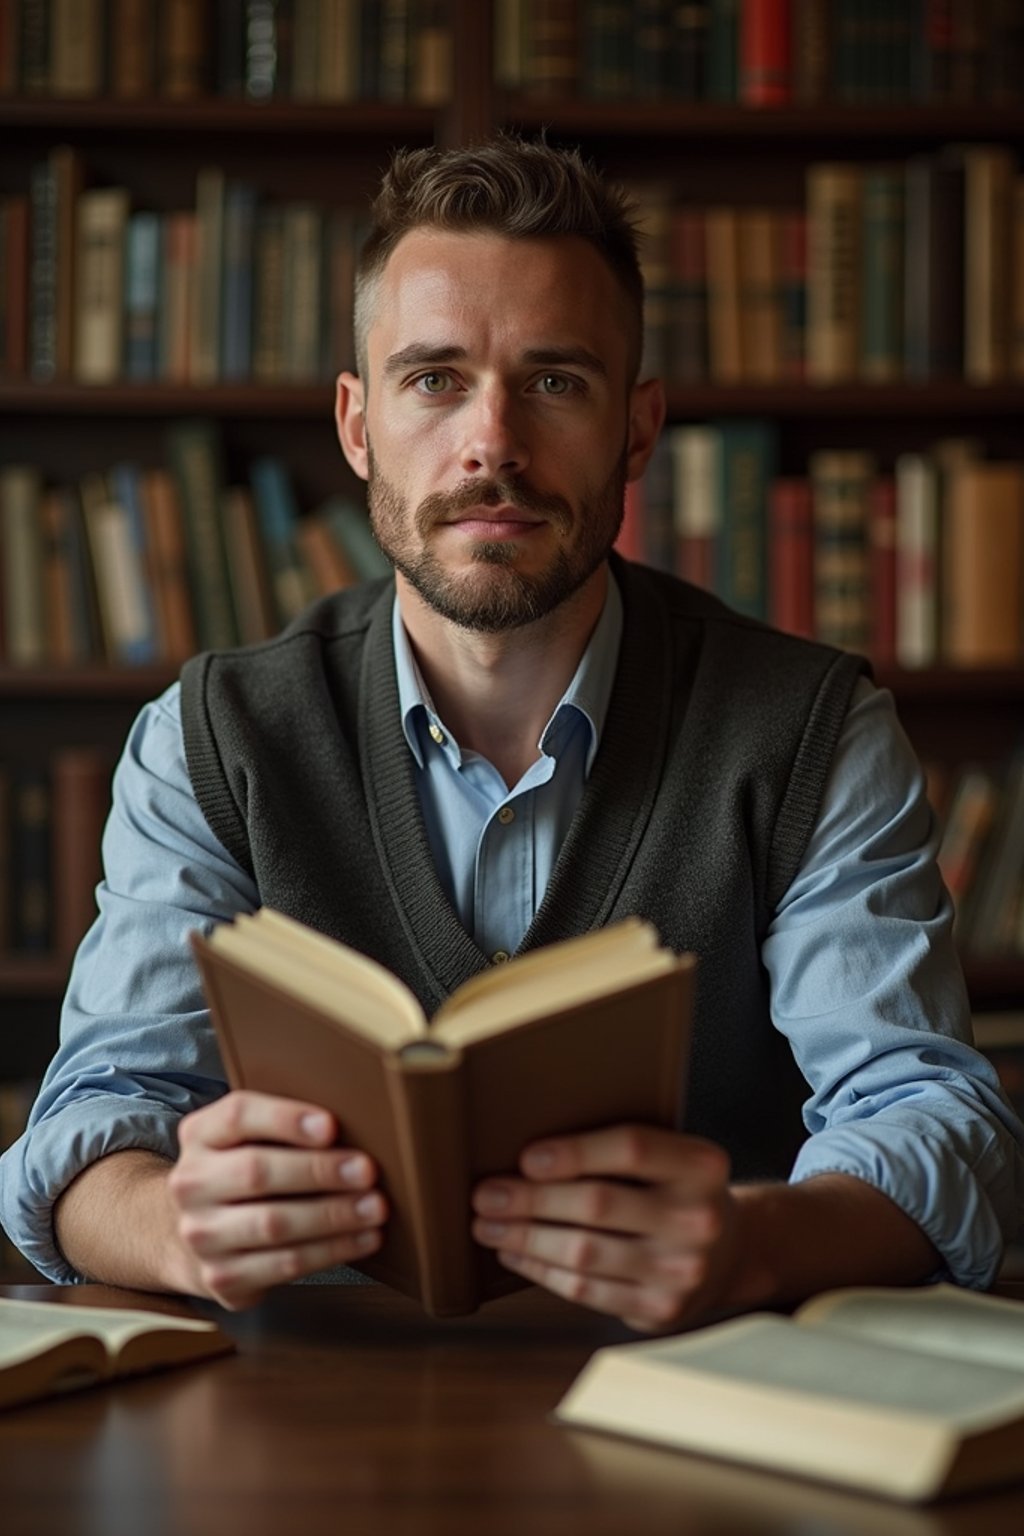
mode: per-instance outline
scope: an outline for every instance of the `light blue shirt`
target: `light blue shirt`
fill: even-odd
[[[967,1000],[951,937],[952,907],[935,874],[936,833],[919,766],[897,720],[890,693],[860,681],[844,724],[819,815],[798,874],[779,906],[763,949],[775,1025],[787,1038],[810,1089],[803,1115],[810,1134],[791,1172],[793,1182],[830,1171],[850,1174],[881,1190],[921,1226],[943,1257],[945,1272],[964,1285],[986,1286],[996,1273],[1004,1242],[1019,1229],[1024,1201],[1024,1131],[1002,1096],[992,1066],[970,1047]],[[0,1222],[34,1265],[57,1282],[80,1280],[54,1245],[52,1203],[82,1167],[113,1151],[141,1147],[175,1158],[179,1118],[225,1091],[221,1063],[186,936],[260,905],[255,885],[212,834],[194,798],[184,757],[178,684],[140,711],[115,774],[113,806],[104,836],[99,915],[76,956],[63,1009],[60,1047],[45,1077],[25,1135],[0,1159]],[[514,950],[538,903],[600,738],[622,624],[614,582],[610,598],[578,670],[541,736],[538,760],[511,790],[490,763],[459,748],[431,703],[400,625],[395,630],[402,715],[438,869],[465,926],[490,953]]]

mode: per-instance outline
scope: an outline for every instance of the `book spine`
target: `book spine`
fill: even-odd
[[[870,487],[868,517],[870,600],[871,622],[870,654],[878,666],[894,666],[896,662],[897,572],[896,567],[896,485],[893,475],[879,475],[874,478]]]
[[[226,561],[221,514],[223,475],[219,440],[206,422],[176,424],[168,433],[169,453],[185,526],[191,589],[193,594],[199,642],[204,649],[223,649],[237,644],[237,632]]]
[[[223,507],[225,541],[228,554],[228,567],[240,639],[243,644],[251,644],[270,638],[278,629],[280,621],[268,564],[267,554],[251,492],[246,487],[232,487],[225,492]]]
[[[205,385],[217,382],[221,374],[221,320],[222,308],[225,177],[220,167],[208,167],[198,172],[196,200],[196,268],[193,295],[192,331],[190,349],[190,368],[191,382]]]
[[[748,106],[766,107],[788,105],[792,99],[792,73],[790,0],[743,0],[740,17],[739,62],[739,99]]]
[[[696,102],[705,99],[707,92],[708,37],[710,4],[708,0],[691,0],[691,4],[675,5],[671,18],[671,52],[669,66],[669,89],[672,100]]]
[[[147,546],[150,553],[149,571],[157,620],[161,658],[175,664],[183,662],[197,650],[196,627],[189,581],[187,548],[182,512],[173,478],[165,469],[155,469],[144,473],[141,486],[142,503],[146,525]]]
[[[18,195],[3,200],[3,246],[0,257],[3,273],[3,287],[0,296],[4,324],[0,333],[0,371],[12,378],[23,378],[28,371],[30,294],[29,282],[30,264],[30,236],[29,201],[27,197]]]
[[[699,426],[681,426],[669,429],[673,456],[674,519],[676,535],[676,572],[681,578],[707,590],[714,589],[721,520],[718,461],[721,450],[720,434],[715,428]]]
[[[52,936],[53,866],[51,844],[51,792],[48,774],[42,768],[23,768],[14,775],[12,802],[12,833],[11,838],[13,934],[15,950],[21,953],[42,954],[50,951]]]
[[[209,82],[207,67],[210,54],[207,26],[208,13],[204,0],[161,0],[159,11],[161,25],[159,42],[158,67],[160,94],[175,100],[190,100],[202,95]]]
[[[414,0],[410,100],[415,104],[435,107],[444,105],[451,100],[453,73],[453,39],[447,11],[447,0]]]
[[[230,183],[226,189],[224,203],[221,362],[221,376],[226,380],[248,379],[252,370],[252,334],[253,330],[254,242],[256,219],[256,192],[254,187],[243,183]]]
[[[384,101],[403,102],[409,98],[411,54],[411,0],[382,0],[380,7],[378,61],[377,98]]]
[[[868,168],[863,175],[863,247],[862,260],[863,326],[861,343],[860,372],[864,378],[878,382],[896,379],[901,375],[903,366],[904,217],[902,172],[897,168]]]
[[[250,0],[218,0],[214,13],[215,37],[215,65],[214,70],[216,94],[239,99],[245,93],[246,27]]]
[[[898,600],[896,638],[896,659],[899,666],[910,669],[924,668],[934,664],[938,654],[938,494],[936,466],[929,458],[917,454],[905,454],[896,460],[896,561]]]
[[[990,383],[1007,377],[1010,370],[1011,336],[1011,223],[1013,192],[1014,162],[1009,151],[994,149],[970,149],[963,152],[965,175],[964,200],[964,323],[964,374],[971,382]]]
[[[938,867],[954,904],[955,914],[955,930],[959,940],[962,915],[976,878],[980,859],[994,820],[999,796],[996,784],[990,773],[979,767],[969,766],[962,771],[953,790],[937,856]]]
[[[109,30],[111,56],[110,69],[110,92],[117,99],[144,99],[156,93],[156,37],[157,33],[156,0],[108,0],[110,21]]]
[[[333,535],[357,572],[361,581],[391,575],[392,566],[374,538],[366,510],[342,497],[334,497],[327,502],[321,512],[326,519]]]
[[[46,647],[47,658],[58,665],[68,665],[77,660],[73,622],[72,576],[64,530],[66,505],[60,491],[51,488],[44,491],[40,506],[40,517],[43,545],[43,605],[47,632]]]
[[[314,591],[319,596],[348,588],[357,584],[358,576],[350,561],[334,538],[328,525],[315,513],[301,519],[296,534],[297,542]]]
[[[320,95],[320,62],[322,43],[320,35],[321,6],[319,0],[294,0],[293,29],[293,45],[290,80],[292,97],[298,100],[314,100]]]
[[[268,207],[257,210],[255,241],[253,375],[263,383],[277,383],[285,377],[285,329],[286,325],[284,215],[280,208]]]
[[[769,622],[785,632],[811,639],[815,638],[814,587],[814,505],[811,485],[805,477],[776,478],[772,483],[769,496]]]
[[[119,462],[110,472],[109,484],[112,501],[122,512],[115,570],[119,569],[118,586],[118,605],[121,611],[119,656],[128,664],[137,665],[152,663],[158,659],[158,632],[151,578],[151,559],[141,492],[141,473],[137,465]]]
[[[575,0],[529,0],[525,87],[531,94],[560,98],[572,97],[576,93],[578,71]]]
[[[673,383],[701,383],[707,381],[709,369],[708,346],[708,300],[706,242],[703,213],[699,210],[684,208],[672,210],[670,230],[669,377]]]
[[[163,220],[163,248],[161,264],[161,294],[158,317],[158,366],[160,378],[174,383],[187,383],[192,375],[192,334],[197,276],[197,217],[191,212],[167,214]]]
[[[708,278],[708,324],[710,373],[713,382],[730,383],[741,381],[744,373],[740,303],[738,216],[733,208],[716,207],[707,209],[705,217],[706,259]]]
[[[44,592],[43,566],[44,552],[40,514],[42,488],[38,471],[28,466],[9,466],[0,470],[0,570],[3,586],[4,647],[7,659],[15,665],[35,665],[46,660],[47,626],[43,602]]]
[[[31,252],[29,274],[29,369],[31,377],[38,382],[50,382],[57,374],[57,192],[55,172],[52,164],[44,163],[33,167],[30,178]]]
[[[814,556],[815,626],[816,636],[825,643],[861,651],[867,648],[870,635],[870,597],[868,555],[868,491],[872,466],[867,455],[857,452],[828,452],[813,453],[809,464],[814,498],[815,552]]]
[[[285,377],[293,382],[312,382],[320,376],[322,329],[322,295],[324,275],[323,250],[323,213],[318,207],[293,204],[284,213],[283,263],[286,322],[283,335]]]
[[[295,535],[299,517],[299,510],[290,473],[283,459],[264,457],[252,461],[250,475],[258,522],[262,535],[280,622],[287,623],[301,612],[313,596],[307,586],[305,572],[299,558]]]
[[[86,383],[112,383],[121,375],[123,357],[124,269],[125,238],[128,219],[128,194],[123,188],[109,188],[83,192],[78,201],[77,305],[74,364],[76,379]]]
[[[772,211],[757,210],[737,214],[741,348],[744,377],[756,381],[773,382],[781,378],[783,370],[783,322],[779,219]]]
[[[905,341],[905,372],[912,378],[958,377],[962,374],[964,350],[964,231],[963,210],[964,180],[963,165],[953,157],[912,157],[906,166]]]
[[[808,263],[807,294],[808,316],[807,376],[818,382],[835,382],[853,379],[858,371],[860,344],[860,285],[862,265],[861,175],[856,166],[816,165],[808,171]]]
[[[51,33],[51,0],[20,0],[19,21],[20,90],[26,96],[47,95],[50,89]]]
[[[979,464],[966,464],[952,474],[942,542],[942,555],[945,578],[943,589],[943,657],[953,666],[993,667],[1018,665],[1024,657],[1024,467],[1014,464]]]
[[[796,102],[805,105],[821,102],[826,99],[831,83],[830,59],[831,51],[829,28],[832,12],[827,0],[793,0],[792,26],[792,53],[793,97]]]
[[[772,427],[758,422],[728,422],[720,425],[721,445],[719,464],[722,523],[719,545],[716,590],[724,602],[749,617],[765,620],[767,612],[766,528],[768,487],[775,474],[776,440]]]
[[[783,324],[782,330],[783,372],[787,379],[802,380],[806,373],[807,329],[807,218],[803,212],[781,214],[781,268],[780,277]]]
[[[671,210],[666,196],[659,192],[648,195],[638,194],[638,219],[642,243],[641,261],[645,290],[643,354],[641,364],[641,377],[667,377],[670,369],[670,339],[673,304],[673,277],[671,263]]]
[[[95,892],[102,875],[101,840],[110,802],[111,766],[101,752],[91,748],[65,748],[55,754],[51,764],[53,843],[55,874],[53,901],[53,937],[55,953],[64,958],[70,958],[97,915]]]
[[[632,17],[632,96],[639,101],[658,100],[665,98],[669,90],[669,71],[671,60],[671,34],[672,26],[669,9],[658,0],[635,0]]]
[[[598,0],[595,4],[584,5],[581,21],[581,93],[591,100],[628,100],[633,94],[633,10],[629,0]]]
[[[429,1057],[417,1062],[416,1045],[388,1060],[388,1079],[398,1150],[405,1172],[404,1180],[423,1307],[434,1317],[462,1315],[476,1310],[481,1298],[480,1269],[484,1256],[472,1239],[470,1224],[470,1168],[464,1057],[459,1053],[444,1053],[449,1059],[439,1066]]]
[[[159,299],[161,282],[160,259],[162,240],[161,220],[156,213],[139,212],[131,215],[128,221],[125,268],[124,371],[126,378],[133,380],[151,380],[157,377]]]
[[[707,84],[707,99],[725,104],[733,104],[738,100],[740,0],[710,0],[710,11],[708,35]]]
[[[51,45],[49,94],[61,97],[93,97],[99,95],[103,87],[103,33],[100,0],[51,0]]]

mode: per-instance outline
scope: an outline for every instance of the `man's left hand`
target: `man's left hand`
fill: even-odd
[[[503,1265],[555,1293],[599,1311],[618,1316],[636,1330],[653,1331],[683,1324],[727,1301],[740,1257],[740,1206],[729,1187],[729,1162],[725,1151],[711,1142],[669,1131],[628,1125],[536,1143],[525,1149],[520,1160],[521,1177],[491,1178],[479,1184],[473,1194],[474,1236],[482,1245],[496,1250]]]

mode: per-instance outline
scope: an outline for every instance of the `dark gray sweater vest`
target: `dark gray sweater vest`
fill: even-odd
[[[527,950],[638,913],[654,922],[667,945],[699,954],[700,968],[686,1128],[726,1146],[738,1177],[785,1176],[803,1134],[798,1106],[807,1091],[785,1041],[772,1027],[760,947],[775,907],[797,871],[814,823],[853,685],[865,666],[861,659],[775,632],[735,614],[698,589],[616,558],[613,566],[624,596],[624,628],[618,668],[600,749],[542,903],[521,947]],[[256,881],[262,901],[371,955],[403,978],[431,1014],[447,994],[490,962],[460,925],[434,870],[418,803],[413,764],[400,724],[391,634],[392,582],[374,583],[321,600],[276,638],[260,646],[197,656],[182,671],[182,714],[188,766],[198,803],[217,838]]]

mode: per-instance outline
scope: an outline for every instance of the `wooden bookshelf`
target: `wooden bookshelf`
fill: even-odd
[[[206,96],[184,101],[0,97],[0,135],[5,143],[0,195],[26,191],[31,167],[60,143],[81,149],[97,185],[125,184],[143,207],[165,212],[187,205],[199,167],[221,163],[229,176],[259,179],[271,197],[312,198],[334,207],[366,198],[393,145],[470,143],[504,126],[546,132],[553,141],[577,143],[613,173],[635,182],[653,179],[685,187],[687,196],[788,205],[802,192],[807,165],[819,160],[891,161],[952,143],[1024,145],[1024,108],[1018,104],[815,105],[760,109],[709,102],[622,102],[511,93],[494,84],[491,7],[482,0],[451,0],[455,83],[450,103],[436,108],[369,102],[247,101]],[[180,417],[208,416],[222,423],[232,472],[260,451],[278,452],[297,465],[302,493],[310,501],[350,482],[333,433],[333,386],[236,383],[205,386],[123,382],[102,386],[0,379],[0,463],[34,462],[55,479],[106,467],[118,457],[160,462],[163,425]],[[884,457],[944,434],[968,433],[1020,458],[1024,380],[981,385],[945,378],[924,383],[673,385],[667,394],[673,423],[754,416],[779,423],[788,470],[821,446],[875,446]],[[172,681],[173,668],[0,668],[0,758],[81,740],[117,749],[137,708]],[[977,752],[994,760],[1013,749],[1024,725],[1024,664],[1000,672],[882,671],[878,680],[893,689],[910,735],[921,752],[955,763]],[[0,1000],[8,1013],[3,1074],[18,1070],[31,1035],[34,1072],[52,1045],[65,965],[49,958],[0,956]],[[1024,962],[970,963],[967,975],[979,1007],[1024,1003]]]

